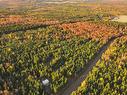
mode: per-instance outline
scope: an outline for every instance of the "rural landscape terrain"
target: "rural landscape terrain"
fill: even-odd
[[[127,95],[127,0],[0,0],[0,95]]]

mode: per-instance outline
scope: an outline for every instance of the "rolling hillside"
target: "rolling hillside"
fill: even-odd
[[[57,2],[61,3],[64,2],[97,2],[95,1],[104,2],[124,2],[127,0],[0,0],[0,3],[6,3],[4,4],[15,3],[24,3],[28,2],[26,3],[33,2],[44,2],[45,3],[50,2],[54,3]]]

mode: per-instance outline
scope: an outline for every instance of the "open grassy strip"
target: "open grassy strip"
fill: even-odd
[[[118,38],[111,44],[111,45],[107,51],[103,54],[102,58],[98,61],[96,65],[78,89],[71,94],[73,95],[85,95],[89,94],[98,95],[102,94],[125,95],[127,94],[127,85],[126,87],[127,81],[127,48],[127,36],[122,36],[124,37]]]

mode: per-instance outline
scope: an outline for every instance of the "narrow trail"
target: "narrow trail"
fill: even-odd
[[[111,38],[108,42],[101,47],[99,51],[95,54],[94,58],[90,61],[87,67],[88,68],[86,68],[81,72],[82,73],[77,76],[79,77],[73,77],[68,81],[67,85],[66,85],[62,88],[60,89],[58,93],[55,94],[58,95],[69,95],[78,88],[87,76],[88,74],[96,64],[101,57],[102,55],[108,48],[115,39],[121,37],[125,35],[121,35],[116,37]]]
[[[35,30],[39,28],[46,28],[46,27],[58,25],[64,23],[62,22],[59,23],[46,25],[39,25],[31,27],[30,27],[23,29],[23,28],[16,30],[12,30],[8,31],[10,30],[6,31],[0,31],[0,37],[3,35],[12,33],[19,32],[24,31],[22,32],[27,32],[27,30]],[[71,22],[72,23],[75,23],[79,21],[74,21],[75,22]],[[70,22],[66,22],[66,23],[70,23]]]
[[[35,30],[39,28],[45,28],[49,26],[52,26],[50,25],[39,25],[41,26],[36,26],[28,28],[15,30],[5,31],[0,31],[0,36],[7,34],[18,32],[24,31],[25,32],[28,30]]]

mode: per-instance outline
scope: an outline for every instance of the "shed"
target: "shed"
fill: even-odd
[[[49,80],[47,79],[43,80],[42,79],[42,83],[44,86],[48,86],[49,84]]]

